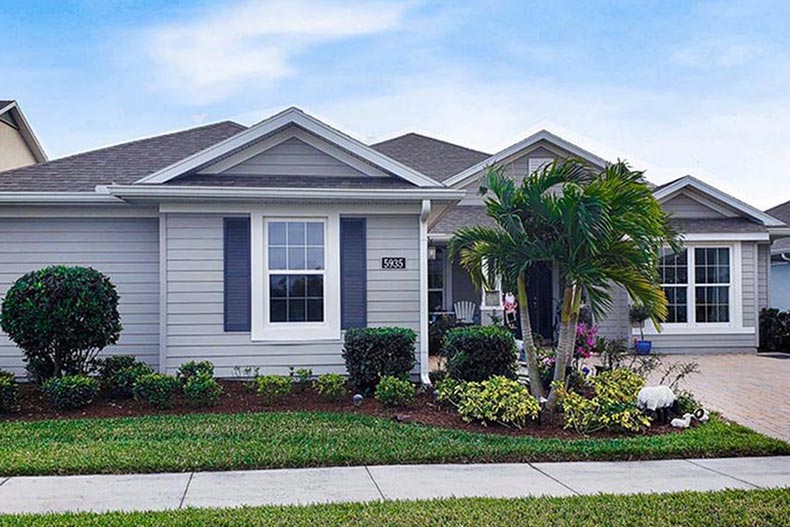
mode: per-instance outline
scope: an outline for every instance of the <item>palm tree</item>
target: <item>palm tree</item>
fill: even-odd
[[[624,162],[612,164],[597,174],[575,159],[555,163],[528,177],[518,187],[506,177],[502,168],[490,171],[480,192],[490,190],[492,194],[486,201],[487,213],[499,224],[496,229],[473,228],[461,229],[451,243],[451,250],[460,251],[462,265],[468,269],[476,282],[488,279],[483,273],[482,258],[487,258],[489,269],[501,273],[506,282],[516,277],[525,341],[530,379],[538,379],[537,362],[531,337],[524,282],[525,271],[536,261],[545,261],[557,267],[562,288],[561,321],[552,388],[547,408],[553,409],[557,398],[557,386],[564,384],[567,365],[572,355],[582,299],[585,294],[594,315],[599,316],[608,311],[612,304],[611,289],[616,285],[624,287],[633,300],[645,308],[656,326],[667,316],[666,298],[658,283],[657,271],[660,249],[667,245],[678,251],[680,241],[644,178],[642,172],[634,171]],[[532,393],[540,396],[539,382],[530,382]]]
[[[544,197],[554,186],[570,181],[582,181],[588,176],[580,165],[554,165],[551,171],[544,171],[539,178],[527,180],[518,187],[506,173],[504,167],[493,167],[489,169],[480,187],[480,193],[488,196],[485,201],[487,214],[496,221],[498,227],[492,228],[480,226],[463,228],[456,232],[449,244],[450,256],[459,255],[461,264],[468,272],[477,287],[490,287],[496,277],[500,277],[504,287],[517,292],[521,326],[528,371],[530,379],[539,379],[540,375],[528,306],[527,289],[527,272],[534,263],[544,258],[545,248],[555,233],[544,224]],[[530,382],[531,393],[538,398],[545,396],[541,382]]]
[[[557,265],[563,289],[560,331],[557,350],[553,385],[547,406],[552,409],[557,400],[557,386],[564,383],[567,364],[572,357],[583,292],[586,296],[594,316],[601,316],[611,309],[613,285],[624,287],[634,301],[644,307],[652,320],[658,327],[667,314],[667,302],[658,280],[658,262],[661,248],[668,245],[676,251],[680,249],[680,239],[668,222],[668,218],[645,181],[643,172],[632,170],[625,162],[617,161],[582,184],[572,181],[563,183],[561,192],[546,196],[545,223],[560,227],[560,235],[545,247],[543,257]],[[577,164],[573,159],[564,163]]]

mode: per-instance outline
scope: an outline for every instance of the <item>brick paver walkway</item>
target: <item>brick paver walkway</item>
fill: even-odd
[[[790,354],[727,354],[723,355],[671,356],[662,357],[664,362],[694,360],[699,362],[701,373],[690,377],[681,387],[685,387],[694,393],[700,401],[709,407],[719,411],[726,417],[767,435],[790,441]]]

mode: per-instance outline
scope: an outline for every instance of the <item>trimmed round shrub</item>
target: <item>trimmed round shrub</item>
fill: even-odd
[[[522,428],[531,420],[536,419],[541,409],[539,403],[529,392],[525,386],[514,380],[501,376],[495,376],[481,382],[466,382],[456,388],[457,393],[451,395],[457,398],[457,407],[459,413],[465,421],[477,421],[484,424],[491,423],[497,423],[509,427]]]
[[[14,283],[8,291],[2,303],[0,325],[10,338],[22,351],[33,379],[39,383],[53,376],[87,374],[96,355],[107,346],[116,343],[122,330],[118,308],[119,298],[115,287],[107,276],[92,268],[61,266],[52,266],[25,274]]]
[[[287,395],[292,392],[293,384],[292,379],[286,376],[270,375],[261,376],[256,379],[257,387],[257,392],[261,400],[264,405],[271,405],[281,401]]]
[[[185,385],[190,378],[197,375],[206,375],[213,378],[214,372],[214,367],[213,363],[207,360],[202,361],[190,361],[181,365],[177,372],[177,376],[182,385]]]
[[[350,381],[355,388],[366,395],[372,394],[382,377],[389,376],[400,378],[407,376],[415,364],[415,351],[416,333],[409,329],[393,327],[381,327],[379,328],[354,328],[346,330],[343,353]]]
[[[390,376],[384,376],[379,383],[375,391],[375,398],[387,408],[394,408],[407,406],[413,402],[416,396],[416,388],[410,381]]]
[[[104,359],[100,359],[96,361],[98,368],[100,381],[102,389],[114,397],[120,397],[125,398],[132,397],[134,384],[141,376],[153,373],[155,371],[147,364],[137,360],[131,356],[111,356]]]
[[[328,374],[319,375],[316,379],[314,384],[315,388],[319,395],[325,399],[332,401],[337,401],[343,398],[346,394],[346,379],[343,375],[330,373]]]
[[[180,385],[177,379],[172,376],[163,374],[153,373],[139,377],[133,387],[133,394],[135,399],[146,403],[156,408],[163,409],[172,407],[173,403],[173,395]]]
[[[443,343],[443,353],[447,358],[446,367],[448,376],[459,380],[477,382],[496,376],[511,378],[516,378],[517,350],[515,340],[510,331],[505,328],[496,326],[471,326],[449,330]]]
[[[18,387],[15,381],[14,374],[0,369],[0,413],[8,413],[16,411],[19,407],[18,402]]]
[[[191,376],[187,379],[183,387],[184,395],[191,404],[198,407],[207,407],[214,406],[222,395],[224,391],[221,385],[209,374],[202,372]]]
[[[99,384],[97,380],[93,378],[81,375],[69,375],[61,377],[50,379],[43,384],[42,389],[47,398],[54,407],[60,410],[69,410],[83,408],[91,404],[95,399],[99,391]]]

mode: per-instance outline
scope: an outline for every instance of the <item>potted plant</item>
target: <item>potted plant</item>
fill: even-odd
[[[630,311],[630,319],[633,324],[638,324],[640,332],[640,339],[635,340],[635,350],[638,355],[646,355],[650,353],[652,346],[652,341],[646,340],[644,338],[644,322],[650,318],[649,311],[642,305],[636,304],[631,306]]]

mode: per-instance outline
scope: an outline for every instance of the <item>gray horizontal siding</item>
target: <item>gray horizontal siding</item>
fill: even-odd
[[[368,176],[337,159],[321,151],[297,138],[291,138],[239,164],[224,171],[225,174],[240,175],[276,175],[358,177],[368,177]]]
[[[757,244],[753,243],[743,242],[742,245],[742,314],[744,327],[755,327],[757,317],[758,277]]]
[[[117,288],[120,296],[120,310],[124,330],[117,345],[105,350],[103,354],[133,354],[157,368],[159,357],[159,287],[158,220],[153,218],[1,218],[0,223],[0,289],[3,295],[14,281],[27,272],[50,265],[61,264],[91,266],[108,275]],[[13,371],[16,375],[24,375],[24,367],[21,352],[2,334],[0,338],[0,368]]]
[[[693,354],[716,353],[734,353],[753,352],[755,348],[755,334],[717,334],[695,335],[676,335],[662,334],[658,335],[645,336],[647,340],[651,340],[653,344],[653,353],[670,354]]]
[[[183,362],[195,359],[206,359],[214,362],[218,376],[232,376],[234,367],[259,367],[263,373],[286,374],[289,367],[311,367],[316,374],[332,372],[345,373],[341,341],[266,343],[252,342],[248,332],[225,333],[223,325],[223,295],[222,214],[178,214],[172,213],[167,216],[167,314],[166,370],[173,373]],[[397,325],[419,331],[418,217],[414,215],[371,215],[367,217],[368,326]],[[379,268],[382,256],[406,256],[407,266],[406,270],[384,271]]]
[[[678,218],[705,218],[714,219],[727,217],[732,215],[725,215],[720,212],[709,207],[690,197],[684,193],[681,193],[661,204],[662,208],[667,212]]]
[[[629,299],[627,291],[623,288],[619,286],[614,286],[612,292],[612,307],[608,313],[595,321],[599,327],[599,334],[603,337],[610,339],[625,339],[627,343],[630,341],[631,325],[629,315]]]

